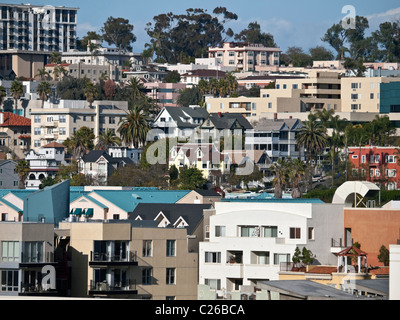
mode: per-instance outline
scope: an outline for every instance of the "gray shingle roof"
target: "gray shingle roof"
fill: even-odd
[[[220,130],[227,129],[231,129],[234,124],[236,121],[245,129],[250,129],[254,128],[252,126],[246,118],[241,114],[221,113],[223,114],[215,113],[211,113],[208,118],[214,125],[216,129]]]
[[[207,118],[209,114],[205,108],[197,107],[193,108],[189,107],[165,107],[165,109],[170,115],[173,120],[177,123],[178,127],[185,128],[195,128],[201,124],[201,123],[196,124],[192,123],[187,123],[181,120],[184,118],[188,118],[189,117],[193,119],[193,118],[202,119],[203,121]]]

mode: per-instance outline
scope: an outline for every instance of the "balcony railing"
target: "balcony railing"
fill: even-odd
[[[93,250],[90,254],[90,265],[112,264],[137,264],[137,252],[132,252],[128,250],[126,252],[121,255],[117,254],[111,255],[109,253],[103,252],[93,252]]]
[[[128,279],[130,280],[126,280],[119,282],[115,282],[113,286],[112,286],[106,281],[98,282],[91,280],[90,283],[89,294],[93,295],[96,294],[137,294],[136,284],[135,280]]]

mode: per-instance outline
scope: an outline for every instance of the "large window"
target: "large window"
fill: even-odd
[[[301,237],[301,229],[299,228],[290,228],[290,239],[300,239]]]
[[[205,263],[221,263],[221,252],[205,252]]]
[[[221,290],[221,280],[219,279],[205,279],[205,285],[211,286],[210,287],[210,289],[217,290]]]
[[[152,240],[144,240],[143,243],[143,257],[151,257],[152,255]]]
[[[166,271],[166,284],[169,285],[174,285],[176,280],[175,277],[175,270],[176,272],[175,268],[167,268]]]
[[[274,265],[280,265],[278,264],[282,263],[290,262],[290,254],[274,254]]]
[[[20,251],[20,246],[19,242],[7,241],[3,241],[2,244],[2,262],[17,262],[19,261]]]
[[[260,235],[260,228],[257,226],[244,226],[240,227],[240,236],[243,237],[259,237]]]
[[[18,290],[18,271],[6,270],[2,270],[1,273],[1,291],[4,292],[17,292]]]
[[[25,242],[24,244],[24,248],[22,258],[23,256],[23,262],[28,263],[34,263],[43,262],[43,242]]]
[[[215,237],[225,237],[226,235],[226,227],[224,226],[216,226],[215,229]]]
[[[278,233],[278,227],[274,226],[265,226],[264,229],[264,237],[269,238],[276,238]]]
[[[176,241],[174,240],[167,240],[167,244],[166,253],[167,257],[172,257],[176,256]]]
[[[150,285],[153,283],[151,282],[152,276],[152,269],[150,268],[144,268],[142,271],[142,285]]]

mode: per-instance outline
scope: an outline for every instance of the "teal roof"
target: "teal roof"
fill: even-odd
[[[102,190],[95,190],[92,192],[109,201],[118,207],[127,212],[133,212],[139,203],[162,203],[171,204],[175,203],[187,195],[191,191],[185,190],[176,190],[178,191],[163,190],[145,191],[136,190],[120,190],[116,191]]]
[[[262,199],[256,198],[252,198],[250,199],[222,199],[223,202],[244,202],[273,203],[306,203],[319,204],[323,204],[326,203],[319,199],[292,199],[286,198],[282,199],[268,198],[260,198]]]

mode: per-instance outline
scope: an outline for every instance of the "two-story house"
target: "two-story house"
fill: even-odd
[[[31,120],[28,118],[14,114],[10,112],[0,112],[0,150],[6,153],[11,153],[15,154],[17,158],[24,159],[24,153],[30,149],[31,141]]]

